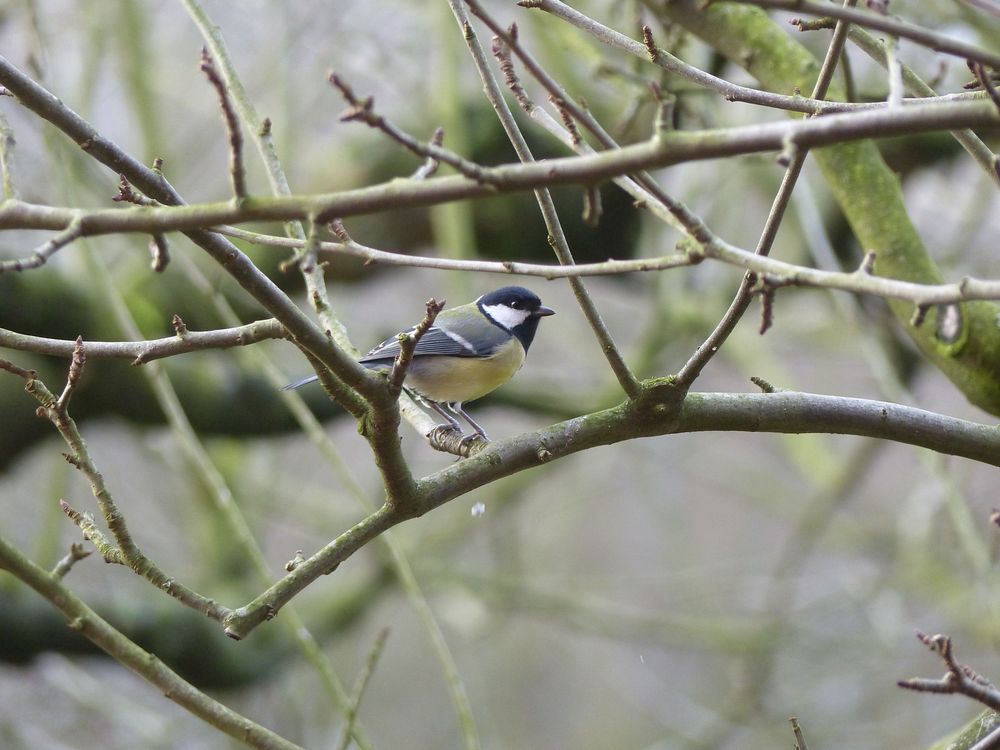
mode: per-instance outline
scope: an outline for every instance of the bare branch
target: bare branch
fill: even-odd
[[[374,99],[370,96],[362,99],[356,96],[352,88],[336,72],[330,72],[327,79],[341,94],[350,106],[349,110],[340,117],[341,121],[360,121],[382,132],[418,156],[435,159],[451,166],[457,171],[475,181],[484,184],[490,184],[490,173],[481,166],[456,154],[434,142],[424,143],[410,135],[374,111]]]
[[[439,168],[440,162],[436,157],[428,155],[423,165],[416,170],[410,177],[415,180],[426,179],[434,175]],[[444,128],[439,126],[435,129],[430,142],[430,146],[440,148],[443,142],[444,134]]]
[[[22,368],[4,359],[0,359],[0,370],[6,371],[23,378],[29,382],[37,378],[37,371]]]
[[[563,266],[509,262],[471,261],[408,255],[379,250],[348,240],[342,243],[321,243],[318,251],[331,254],[348,254],[376,264],[423,267],[450,270],[532,276],[550,279],[578,276],[611,275],[665,270],[699,263],[707,257],[761,274],[767,274],[771,282],[785,286],[828,288],[907,301],[922,307],[963,301],[1000,299],[1000,280],[988,280],[966,277],[957,282],[928,285],[871,275],[876,254],[868,253],[857,271],[851,272],[826,271],[766,257],[731,245],[710,235],[700,252],[682,252],[665,256],[631,260],[611,260],[598,263]],[[226,227],[221,231],[247,241],[286,247],[302,246],[297,241]]]
[[[809,750],[797,718],[795,716],[788,718],[792,729],[796,744],[796,750]]]
[[[62,392],[53,408],[65,414],[72,396],[78,385],[86,363],[86,355],[83,344],[82,336],[78,336],[75,341],[66,383]]]
[[[744,277],[728,309],[720,321],[702,344],[693,353],[678,374],[678,381],[684,385],[692,385],[706,365],[717,354],[750,305],[753,289],[757,280],[755,274],[749,272]],[[768,256],[775,240],[793,191],[808,154],[808,149],[794,144],[793,152],[787,161],[781,184],[774,198],[754,253],[759,256]],[[836,26],[811,96],[815,99],[825,98],[847,38],[848,25],[840,20]],[[766,285],[763,296],[759,332],[762,336],[773,324],[774,285]],[[845,0],[845,5],[853,5],[856,0]]]
[[[229,221],[203,223],[199,221],[185,228],[188,237],[214,260],[252,297],[287,328],[295,344],[338,372],[349,388],[337,393],[341,403],[355,410],[363,408],[359,394],[372,394],[374,386],[367,373],[343,349],[333,344],[321,330],[237,247],[220,235],[204,230],[205,226]],[[0,55],[0,84],[12,91],[20,103],[65,133],[90,156],[118,174],[123,174],[146,194],[171,208],[140,208],[108,211],[107,215],[131,216],[135,219],[160,212],[185,211],[182,197],[163,176],[158,158],[151,170],[96,131],[91,125],[52,94]],[[7,201],[0,205],[0,216],[21,211],[18,201]],[[170,227],[156,227],[121,229],[155,234],[170,231]],[[244,202],[228,201],[229,209],[245,210]],[[89,224],[94,216],[89,214],[82,234],[90,237]],[[73,220],[69,215],[59,228],[64,230]],[[0,228],[10,228],[1,217]]]
[[[91,551],[85,549],[82,543],[76,542],[71,544],[69,552],[57,563],[51,573],[53,577],[59,579],[64,578],[76,563],[91,555]]]
[[[268,319],[237,327],[201,332],[186,332],[182,335],[146,341],[101,342],[89,340],[86,345],[87,356],[94,359],[131,358],[133,365],[141,365],[153,360],[193,351],[209,349],[222,349],[253,344],[263,340],[285,338],[288,332],[275,319]],[[0,328],[0,348],[4,348],[65,357],[72,357],[75,342],[71,341],[26,335]]]
[[[417,346],[420,340],[432,326],[438,314],[444,309],[445,301],[437,302],[433,297],[425,303],[425,314],[422,320],[411,332],[399,334],[400,351],[394,362],[388,378],[388,386],[391,394],[398,398],[401,392],[407,371],[412,361]]]
[[[341,731],[336,746],[337,750],[347,750],[350,743],[356,719],[365,691],[383,651],[389,634],[388,628],[383,628],[376,636],[362,669],[357,678],[352,693],[352,698],[345,717],[345,724]]]
[[[969,65],[979,84],[987,93],[994,104],[1000,109],[1000,95],[991,77],[987,72],[982,64],[970,61]]]
[[[237,740],[259,748],[271,748],[275,750],[303,750],[296,745],[230,709],[183,679],[154,655],[139,647],[90,608],[62,583],[60,576],[47,572],[26,558],[5,539],[0,536],[0,568],[7,571],[33,589],[66,617],[71,628],[77,631],[124,666],[161,690],[164,695],[193,714]]]
[[[402,508],[383,506],[309,558],[251,602],[233,611],[223,624],[226,634],[239,640],[268,619],[315,579],[330,571],[379,534],[409,518],[420,515],[498,479],[594,447],[648,436],[707,431],[738,431],[787,433],[830,433],[868,436],[924,447],[945,454],[960,456],[1000,467],[1000,432],[995,427],[888,402],[786,391],[770,393],[680,393],[667,378],[643,382],[643,394],[637,402],[628,401],[609,409],[565,421],[540,430],[486,444],[467,458],[418,481],[413,505]]]
[[[465,41],[485,87],[487,97],[510,140],[522,164],[536,164],[529,147],[502,95],[501,90],[489,67],[485,53],[474,33],[460,1],[448,0],[455,18],[463,29]],[[569,279],[571,288],[620,386],[631,399],[639,394],[639,382],[626,363],[581,279],[574,277]],[[565,236],[549,191],[543,188],[534,192],[548,232],[549,243],[561,265],[574,265],[575,261]],[[507,44],[517,44],[516,36],[505,32],[475,0],[467,0],[468,8]]]
[[[951,134],[990,177],[1000,187],[1000,175],[997,170],[997,157],[975,132],[970,129],[953,130]],[[888,67],[888,56],[885,42],[875,37],[863,28],[852,26],[849,33],[851,41],[879,64]],[[935,90],[925,82],[907,65],[900,63],[903,80],[908,92],[916,96],[929,98],[937,95]],[[904,104],[913,100],[905,99]],[[849,69],[845,65],[845,71]]]
[[[207,48],[203,47],[201,54],[200,68],[216,91],[220,101],[220,105],[229,138],[230,152],[230,167],[231,181],[234,194],[237,200],[243,200],[247,195],[247,191],[243,158],[243,139],[242,130],[232,104],[226,83],[216,69],[212,58]]]
[[[137,209],[87,211],[82,236],[127,232],[163,233],[169,231],[194,231],[220,225],[266,220],[286,220],[354,216],[394,208],[433,205],[459,199],[480,198],[499,192],[513,192],[561,184],[587,184],[648,168],[711,158],[783,150],[789,143],[808,148],[879,137],[1000,124],[1000,117],[990,101],[965,101],[946,106],[920,104],[894,111],[883,109],[829,115],[824,117],[699,131],[673,131],[648,140],[599,153],[483,168],[486,185],[459,174],[424,180],[401,180],[335,193],[289,196],[251,197],[237,205],[230,202]],[[78,211],[9,200],[0,207],[0,228],[66,229]],[[4,65],[0,57],[0,80],[4,79]],[[275,307],[274,300],[267,300],[269,309]],[[289,318],[284,309],[279,319]]]
[[[857,10],[852,8],[813,0],[737,0],[737,2],[769,8],[792,10],[818,16],[828,16],[867,28],[881,31],[894,36],[907,39],[936,51],[975,61],[1000,69],[1000,55],[951,37],[941,34],[920,26],[885,15]]]
[[[656,47],[651,30],[643,32],[643,42],[637,41],[600,23],[558,0],[523,0],[517,4],[524,7],[541,10],[561,19],[588,33],[601,42],[653,63],[664,70],[724,96],[727,100],[810,114],[820,114],[886,108],[885,102],[870,103],[838,102],[800,96],[788,96],[739,85],[717,77],[686,63],[662,48]],[[922,100],[918,99],[906,99],[903,104],[911,104]],[[955,99],[954,95],[939,98],[950,102]]]
[[[0,112],[0,172],[2,172],[2,191],[0,191],[0,201],[10,199],[16,199],[20,197],[15,185],[13,171],[13,152],[15,144],[15,137],[5,116]]]
[[[82,342],[78,339],[75,346],[73,359],[63,394],[57,399],[38,378],[29,379],[26,389],[40,404],[36,413],[52,422],[71,451],[64,457],[87,478],[104,521],[114,540],[113,544],[107,541],[88,515],[79,513],[63,502],[61,507],[99,548],[107,561],[124,564],[179,601],[211,618],[221,622],[229,613],[228,609],[188,588],[167,575],[150,559],[143,554],[133,539],[126,522],[100,472],[91,458],[86,444],[67,408],[71,396],[81,377],[85,361]]]
[[[0,261],[0,274],[10,271],[18,272],[38,268],[45,264],[51,256],[83,235],[82,217],[78,214],[72,218],[64,229],[51,239],[32,252],[30,256],[18,259]]]
[[[954,657],[951,640],[948,636],[940,635],[929,636],[918,631],[916,637],[933,652],[939,655],[947,667],[947,672],[941,679],[913,678],[897,681],[900,687],[920,692],[928,692],[948,694],[960,694],[971,698],[996,711],[1000,711],[1000,691],[990,682],[967,665],[959,664]]]

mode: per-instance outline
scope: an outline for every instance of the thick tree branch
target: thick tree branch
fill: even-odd
[[[1000,467],[1000,428],[887,402],[786,391],[766,394],[708,393],[689,393],[679,406],[674,405],[675,393],[670,379],[645,382],[646,396],[636,405],[622,404],[616,407],[563,422],[542,430],[491,444],[478,455],[446,468],[421,481],[418,488],[427,504],[420,509],[425,512],[493,480],[586,449],[641,437],[702,431],[845,434],[874,437],[926,448],[945,454],[959,456]]]
[[[458,175],[416,180],[402,180],[336,193],[293,196],[249,197],[238,205],[228,202],[185,206],[163,177],[126,156],[52,96],[0,57],[0,82],[13,90],[21,102],[66,131],[102,163],[126,175],[141,189],[171,207],[116,209],[88,212],[81,226],[81,236],[123,232],[161,233],[167,231],[195,231],[212,226],[264,220],[302,220],[352,216],[407,206],[426,206],[454,200],[483,197],[497,191],[512,192],[559,184],[585,184],[654,167],[661,167],[694,160],[782,150],[791,145],[810,148],[837,143],[939,130],[1000,125],[1000,115],[988,100],[941,105],[920,103],[909,107],[833,114],[803,121],[778,122],[704,131],[671,131],[653,139],[605,152],[487,168],[489,185]],[[9,201],[0,208],[0,228],[65,229],[73,219],[62,210]],[[242,254],[227,242],[228,253],[220,258],[239,283],[269,307],[280,308],[278,319],[300,330],[300,321],[273,300],[274,286],[258,271],[245,268]]]
[[[370,540],[399,523],[429,511],[495,480],[588,449],[643,437],[705,431],[844,434],[875,437],[926,448],[945,454],[960,456],[1000,467],[1000,428],[886,402],[785,391],[772,393],[688,393],[684,398],[669,378],[644,382],[641,397],[606,410],[571,419],[534,432],[490,443],[481,451],[416,482],[416,503],[403,507],[384,506],[319,551],[247,605],[233,610],[224,622],[225,632],[235,639],[243,638],[261,623],[274,617],[278,610],[315,579],[331,571]]]
[[[538,160],[532,163],[483,167],[489,174],[489,186],[459,175],[417,180],[402,179],[337,193],[269,197],[251,196],[238,205],[228,202],[150,208],[106,209],[86,212],[81,228],[81,237],[124,232],[148,233],[197,230],[204,227],[267,220],[280,221],[363,215],[393,208],[435,205],[449,201],[485,197],[497,191],[514,192],[561,184],[585,184],[649,168],[669,166],[690,161],[783,150],[792,145],[811,148],[846,142],[969,127],[997,127],[1000,117],[992,103],[984,99],[944,105],[922,103],[890,111],[885,109],[833,114],[817,118],[695,131],[669,131],[653,139],[594,154]],[[73,220],[64,209],[56,209],[10,200],[0,208],[0,229],[17,228],[61,230]],[[0,57],[0,80],[4,80],[5,69]]]

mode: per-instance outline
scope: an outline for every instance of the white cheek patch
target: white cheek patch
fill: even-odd
[[[483,311],[491,317],[496,322],[510,331],[525,322],[530,315],[530,311],[515,309],[503,304],[487,305],[482,307]]]

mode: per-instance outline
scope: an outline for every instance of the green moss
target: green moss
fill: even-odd
[[[876,274],[926,284],[941,284],[942,276],[906,213],[899,181],[883,160],[876,146],[869,141],[816,149],[813,154],[829,186],[863,249],[876,253]],[[778,93],[810,92],[819,71],[819,62],[782,27],[757,8],[719,2],[702,11],[694,1],[650,3],[665,23],[680,23],[725,56],[747,69],[765,88]],[[891,309],[919,348],[974,404],[993,414],[1000,415],[1000,306],[988,301],[961,304],[963,330],[945,342],[937,337],[937,312],[931,309],[920,327],[912,325],[913,304],[890,300]],[[832,86],[829,98],[842,98],[842,93]]]

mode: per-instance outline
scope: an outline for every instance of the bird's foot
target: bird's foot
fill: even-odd
[[[453,424],[437,424],[431,431],[427,433],[426,437],[431,440],[454,439],[456,435],[461,436],[463,435],[461,428]]]
[[[432,429],[426,436],[431,447],[437,450],[466,458],[485,447],[489,443],[489,439],[478,433],[464,435],[462,430],[449,424],[441,424]]]
[[[478,442],[485,444],[490,442],[489,437],[484,433],[474,433],[469,435],[465,435],[461,440],[461,444],[471,446]]]

